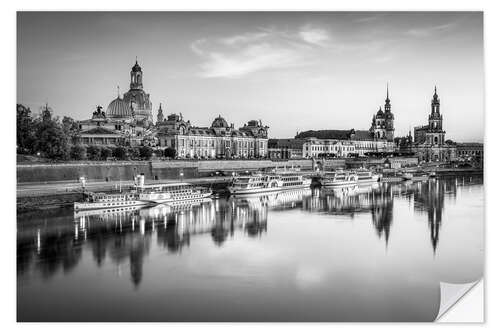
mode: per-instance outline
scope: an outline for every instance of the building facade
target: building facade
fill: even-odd
[[[156,133],[158,140],[159,146],[166,149],[167,147],[175,149],[177,158],[266,158],[268,154],[268,127],[262,125],[261,121],[252,120],[239,129],[235,129],[234,124],[229,125],[224,118],[219,115],[212,123],[210,127],[199,127],[193,126],[189,120],[184,121],[182,114],[170,114],[165,120],[163,116],[163,110],[160,109],[157,116]]]
[[[105,112],[98,106],[90,119],[79,121],[79,143],[87,145],[115,145],[138,146],[144,144],[145,141],[149,142],[153,141],[151,103],[149,94],[145,93],[143,89],[142,78],[142,70],[136,61],[130,73],[130,90],[121,97],[119,91],[116,98],[110,102]]]
[[[466,161],[478,162],[482,164],[484,160],[484,148],[482,143],[456,143],[456,154],[457,158],[461,160]]]
[[[392,112],[388,88],[387,89],[383,112],[381,106],[373,117],[369,130],[357,130],[353,129],[347,130],[329,130],[307,131],[299,133],[295,138],[304,140],[302,152],[302,157],[307,158],[336,157],[350,157],[365,156],[371,153],[389,153],[394,152],[395,148],[394,141],[394,116]]]
[[[384,112],[380,106],[379,109],[372,119],[372,123],[369,131],[372,135],[374,141],[383,141],[394,142],[394,116],[391,110],[391,105],[389,97],[389,91],[387,86],[386,97],[384,107]]]
[[[444,162],[451,161],[456,159],[456,146],[451,144],[446,143],[445,138],[446,133],[443,128],[443,117],[440,108],[440,100],[435,86],[433,97],[431,101],[431,111],[428,117],[428,125],[418,126],[414,128],[414,132],[413,141],[410,146],[411,151],[418,157],[419,161],[427,161]]]
[[[290,139],[268,139],[268,154],[269,158],[274,159],[299,159],[303,158],[303,147],[306,140],[300,139]]]

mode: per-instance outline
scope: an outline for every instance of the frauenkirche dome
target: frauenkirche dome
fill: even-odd
[[[118,97],[112,101],[109,105],[106,112],[107,117],[114,118],[123,118],[132,117],[133,113],[131,107],[128,105],[129,104],[119,97]]]

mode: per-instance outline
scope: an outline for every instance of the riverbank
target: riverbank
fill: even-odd
[[[68,207],[72,206],[74,202],[82,199],[82,186],[77,182],[51,182],[53,183],[18,184],[17,189],[17,213],[32,211]],[[121,181],[112,181],[108,182],[90,182],[86,184],[86,191],[101,192],[106,193],[121,190],[126,190],[133,185],[132,181],[123,182]],[[204,178],[190,179],[189,182],[195,184],[211,188],[215,192],[220,192],[225,189],[231,180],[231,177],[206,177]],[[178,180],[150,181],[147,183],[174,183],[182,180]]]

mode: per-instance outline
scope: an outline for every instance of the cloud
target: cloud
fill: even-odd
[[[330,40],[330,36],[328,32],[326,30],[319,28],[315,28],[309,25],[305,25],[299,32],[299,36],[306,42],[311,44],[323,46]]]
[[[193,52],[202,59],[199,75],[206,78],[236,78],[252,73],[267,70],[288,68],[302,66],[314,60],[315,49],[327,47],[330,38],[327,31],[310,25],[306,25],[295,31],[285,31],[268,28],[231,36],[208,39],[200,39],[193,42],[190,46]]]
[[[436,33],[449,30],[453,28],[457,24],[453,23],[449,23],[440,25],[435,26],[418,28],[413,28],[406,31],[406,34],[415,37],[426,37]]]

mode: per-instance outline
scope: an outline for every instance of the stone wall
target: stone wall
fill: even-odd
[[[67,181],[78,181],[79,177],[84,176],[90,181],[123,180],[133,180],[134,174],[144,173],[147,178],[151,178],[152,174],[151,169],[151,164],[148,162],[90,162],[86,163],[47,164],[29,164],[17,165],[17,183],[42,182]]]
[[[88,181],[105,181],[132,180],[135,174],[143,173],[147,179],[157,180],[166,179],[179,179],[180,173],[187,179],[206,175],[213,171],[243,171],[247,170],[251,171],[264,168],[285,167],[299,167],[303,170],[312,170],[312,160],[302,160],[277,161],[267,160],[183,160],[161,161],[127,162],[89,162],[54,164],[25,164],[17,165],[17,183],[69,181],[77,181],[81,176],[85,176]]]

